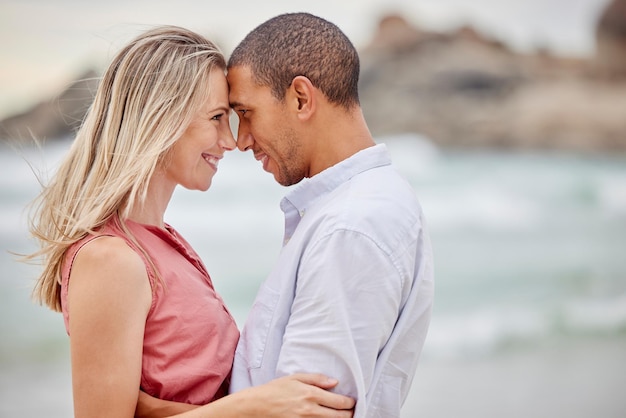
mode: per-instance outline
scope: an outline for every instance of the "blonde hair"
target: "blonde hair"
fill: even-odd
[[[33,211],[30,218],[30,231],[40,244],[40,249],[26,258],[41,259],[44,268],[33,290],[34,299],[56,311],[61,311],[60,292],[61,273],[66,252],[70,246],[96,230],[116,215],[125,220],[136,204],[141,204],[145,200],[148,184],[158,164],[166,158],[168,151],[189,125],[195,113],[206,99],[209,87],[209,74],[213,68],[225,69],[225,59],[215,44],[193,32],[176,26],[161,26],[145,32],[132,41],[118,53],[109,66],[100,83],[93,102],[67,155],[52,180],[33,203]]]

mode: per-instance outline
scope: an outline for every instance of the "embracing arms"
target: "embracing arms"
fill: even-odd
[[[298,374],[277,379],[266,384],[246,389],[222,398],[206,405],[197,407],[185,404],[163,401],[141,393],[135,416],[141,418],[167,417],[172,416],[188,418],[225,418],[230,417],[244,418],[248,417],[252,418],[261,417],[269,418],[308,417],[347,418],[352,417],[354,402],[351,398],[335,394],[326,390],[335,386],[337,382],[322,375],[316,374]]]
[[[69,284],[68,303],[70,311],[69,328],[75,417],[121,417],[144,416],[218,417],[330,417],[351,418],[354,403],[351,399],[326,391],[337,384],[320,375],[298,375],[276,380],[265,385],[249,389],[197,408],[189,405],[161,402],[139,392],[141,373],[144,327],[151,304],[151,289],[144,262],[121,238],[102,236],[88,243],[78,252],[73,263]]]

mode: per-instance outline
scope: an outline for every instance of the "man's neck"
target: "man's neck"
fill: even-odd
[[[360,107],[356,107],[343,117],[335,119],[332,124],[327,124],[324,129],[318,131],[319,135],[315,141],[315,147],[311,155],[313,156],[310,167],[309,178],[330,167],[335,165],[362,150],[375,145],[375,142],[367,126],[361,111]]]

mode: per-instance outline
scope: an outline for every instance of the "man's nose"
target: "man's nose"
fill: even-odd
[[[237,147],[240,151],[246,151],[251,148],[254,142],[252,135],[249,131],[245,131],[241,129],[241,124],[238,130],[236,143]]]

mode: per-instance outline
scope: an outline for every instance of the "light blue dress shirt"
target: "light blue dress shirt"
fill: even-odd
[[[413,378],[429,325],[434,292],[432,252],[421,209],[413,189],[393,168],[385,145],[381,144],[366,149],[298,185],[280,202],[285,218],[284,244],[276,264],[259,291],[241,335],[235,357],[231,383],[231,392],[265,383],[277,377],[299,372],[317,372],[336,378],[340,382],[335,391],[358,399],[354,417],[398,417]]]

